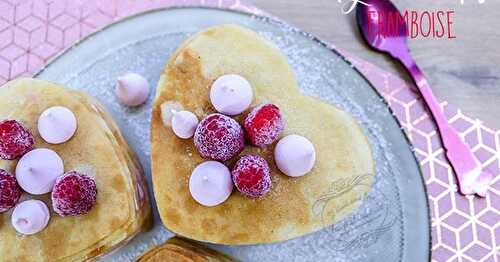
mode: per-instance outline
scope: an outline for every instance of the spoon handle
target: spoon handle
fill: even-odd
[[[490,173],[483,171],[481,165],[472,152],[470,148],[461,138],[458,133],[449,123],[432,91],[431,87],[420,69],[411,57],[404,57],[404,59],[398,58],[405,66],[412,77],[437,124],[444,147],[446,151],[446,155],[451,165],[455,171],[460,189],[463,194],[472,194],[476,193],[481,196],[485,197],[489,184],[493,177]]]
[[[432,114],[438,126],[439,130],[441,134],[451,132],[457,136],[459,136],[454,129],[450,125],[447,119],[444,114],[441,110],[439,103],[433,94],[432,90],[427,80],[418,66],[414,62],[408,70],[419,90],[421,94]],[[443,137],[443,142],[446,148],[447,139]]]

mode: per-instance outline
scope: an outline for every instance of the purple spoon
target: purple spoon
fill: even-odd
[[[490,183],[493,177],[491,173],[482,170],[481,164],[473,154],[470,148],[460,137],[455,129],[449,124],[447,119],[441,110],[438,102],[433,94],[429,84],[411,56],[407,44],[407,30],[406,23],[397,8],[388,0],[364,0],[364,3],[357,6],[356,15],[358,25],[366,42],[373,48],[378,51],[389,54],[393,57],[401,62],[410,74],[437,124],[447,157],[456,174],[461,194],[477,194],[485,198]],[[394,26],[396,18],[399,22]],[[391,29],[388,28],[392,25]]]

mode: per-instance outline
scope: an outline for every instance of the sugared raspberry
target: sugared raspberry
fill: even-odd
[[[32,149],[34,143],[34,139],[32,135],[28,129],[24,125],[19,122],[15,120],[5,120],[0,122],[0,158],[7,160],[12,160],[17,158],[21,156]]]
[[[232,178],[235,185],[238,190],[244,195],[248,197],[255,198],[261,197],[265,194],[270,190],[271,184],[270,170],[268,164],[265,159],[259,156],[255,155],[247,155],[240,158],[235,165],[232,171]]]
[[[265,104],[255,108],[249,113],[245,119],[244,124],[244,128],[248,139],[251,144],[256,146],[261,147],[268,145],[274,142],[279,136],[284,129],[284,122],[281,114],[279,109],[276,105],[272,104]]]
[[[4,212],[13,207],[14,207],[17,202],[22,195],[22,191],[20,187],[17,183],[15,176],[4,170],[0,168],[0,213]]]
[[[197,127],[194,136],[194,144],[198,151],[202,157],[222,161],[226,161],[239,154],[244,149],[244,133],[242,127],[234,119],[218,113],[209,115],[203,119]]]
[[[89,212],[92,209],[96,202],[97,190],[95,180],[91,177],[74,171],[70,171],[57,179],[52,192],[52,203],[54,211],[61,216],[75,216],[85,214]]]

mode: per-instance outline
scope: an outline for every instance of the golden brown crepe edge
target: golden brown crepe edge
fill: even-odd
[[[128,222],[125,228],[117,230],[103,239],[98,240],[92,245],[74,254],[59,258],[58,261],[69,261],[94,259],[122,246],[140,232],[148,227],[152,224],[152,218],[148,195],[142,169],[137,158],[122,135],[114,121],[103,106],[97,100],[82,92],[67,88],[59,84],[44,80],[23,77],[9,81],[0,87],[1,88],[16,88],[16,86],[31,85],[38,86],[45,88],[60,89],[76,98],[89,112],[93,112],[96,118],[101,121],[101,126],[113,145],[113,149],[129,174],[126,178],[130,180],[128,193],[133,194],[135,203],[131,204],[136,207],[132,209],[134,217],[130,217]],[[145,193],[141,200],[137,203],[138,194],[136,185],[139,185]],[[114,239],[111,243],[108,241]]]
[[[208,31],[222,27],[236,27],[240,28],[242,27],[231,25],[223,25],[221,26],[217,26],[206,29],[192,36],[178,48],[168,60],[157,86],[157,91],[153,107],[153,119],[161,121],[161,111],[159,108],[162,102],[157,98],[160,98],[164,92],[168,92],[167,88],[164,88],[169,80],[167,74],[164,73],[168,71],[168,66],[173,64],[180,53],[184,51],[185,47],[189,45],[189,43],[199,35],[203,34]],[[325,103],[316,98],[303,96],[305,97],[302,99],[309,99],[316,103],[331,107],[344,114],[346,114],[351,118],[348,123],[352,124],[354,132],[362,134],[363,141],[358,141],[359,143],[368,145],[367,149],[365,153],[369,156],[364,164],[364,165],[369,164],[370,166],[371,176],[368,181],[371,185],[373,181],[373,176],[375,168],[375,164],[372,157],[372,151],[367,138],[363,130],[357,121],[346,113],[327,103]],[[283,236],[278,240],[275,239],[270,241],[248,242],[230,241],[226,240],[222,241],[208,240],[190,236],[188,237],[201,241],[223,244],[234,244],[241,245],[265,243],[270,243],[287,240],[295,237],[304,235],[304,233]],[[160,212],[162,221],[167,228],[183,236],[182,232],[178,232],[175,228],[171,228],[169,222],[164,214],[165,210],[158,206]],[[154,192],[157,199],[165,198],[165,195],[161,195],[157,187],[161,187],[157,183],[153,183],[155,189]],[[309,234],[315,232],[323,228],[322,226],[306,233]],[[155,168],[152,153],[152,162],[153,174]],[[353,206],[359,206],[359,202],[356,202]],[[254,32],[248,29],[242,28],[246,31]],[[271,47],[276,48],[274,45],[268,45]],[[156,176],[152,175],[154,180]],[[160,121],[159,127],[162,126]],[[154,138],[152,135],[152,143]],[[153,123],[151,126],[153,130]]]
[[[221,262],[235,262],[238,261],[220,252],[214,250],[202,245],[189,240],[177,237],[175,237],[168,240],[163,244],[153,247],[137,258],[136,262],[161,262],[163,261],[176,262],[180,259],[191,261]]]

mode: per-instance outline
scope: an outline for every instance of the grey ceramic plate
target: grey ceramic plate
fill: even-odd
[[[347,111],[356,117],[369,137],[376,162],[376,181],[368,196],[354,213],[335,225],[315,233],[278,244],[247,246],[211,246],[244,261],[425,261],[429,260],[430,244],[428,212],[424,188],[418,166],[405,137],[387,106],[363,76],[339,55],[318,40],[282,23],[231,11],[201,8],[180,8],[153,11],[118,22],[84,40],[57,58],[36,76],[57,82],[85,92],[98,98],[109,110],[128,140],[139,156],[151,189],[149,126],[152,95],[144,106],[134,109],[127,108],[120,105],[113,93],[116,77],[128,71],[137,72],[147,77],[153,88],[156,84],[165,62],[182,41],[191,34],[209,26],[226,23],[240,24],[256,31],[279,46],[286,55],[295,72],[303,93],[320,98]],[[153,230],[141,234],[124,247],[102,259],[108,261],[124,261],[131,260],[148,248],[164,241],[174,235],[163,227],[155,209],[155,224]]]

